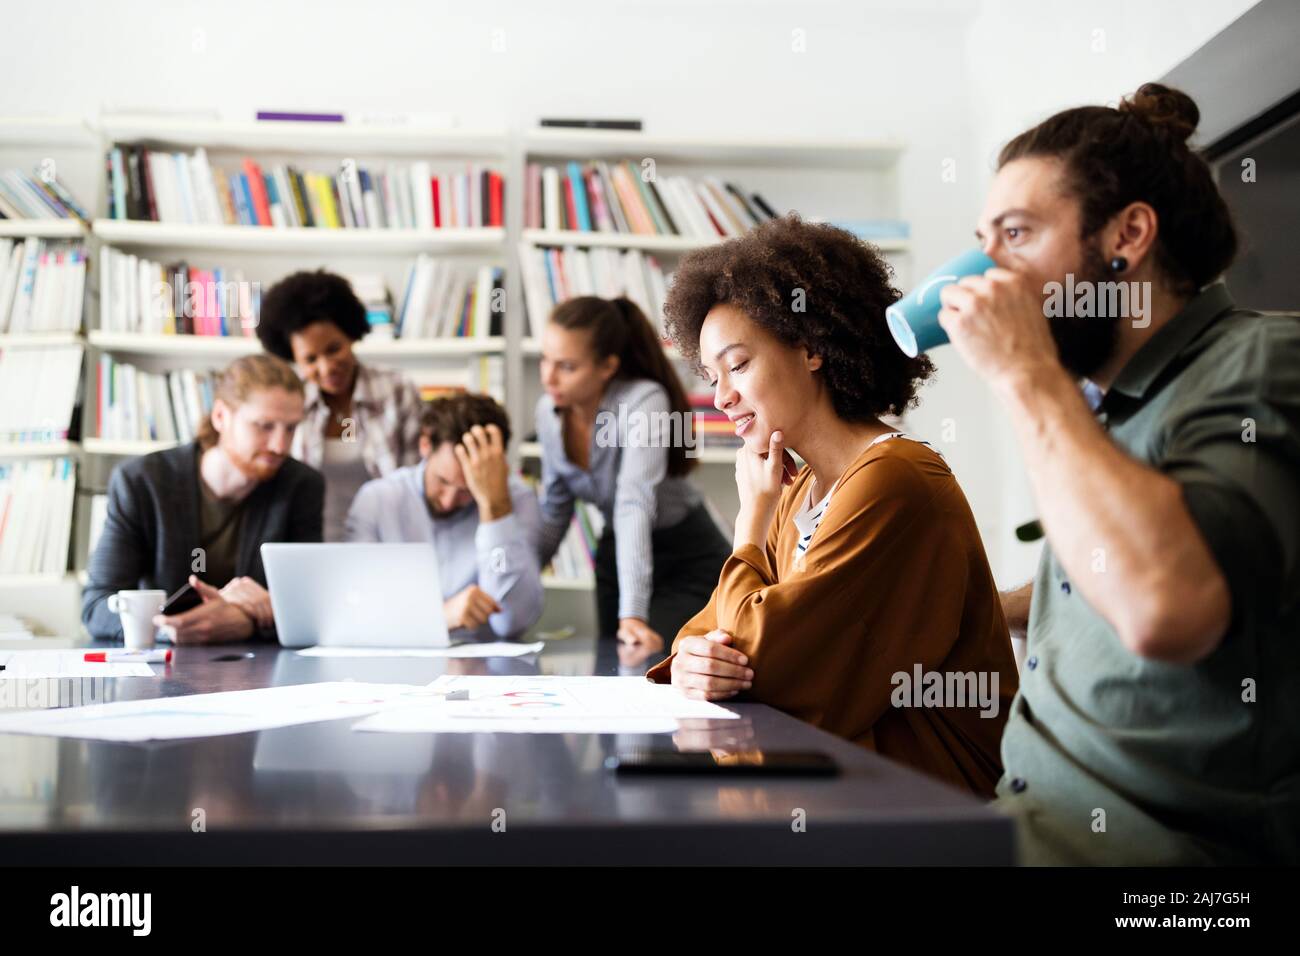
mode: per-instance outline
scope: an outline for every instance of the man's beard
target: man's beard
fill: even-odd
[[[269,465],[255,458],[246,458],[230,447],[224,447],[224,451],[229,461],[245,478],[259,482],[267,481],[275,475],[283,463],[283,458],[273,465]]]
[[[1089,378],[1113,356],[1117,347],[1121,316],[1105,314],[1106,296],[1094,295],[1094,314],[1087,317],[1074,315],[1072,307],[1062,310],[1065,314],[1047,318],[1051,334],[1057,346],[1062,365],[1076,377]],[[1076,289],[1083,282],[1093,283],[1095,293],[1102,282],[1117,281],[1095,240],[1084,245],[1084,261],[1080,271],[1075,276]]]

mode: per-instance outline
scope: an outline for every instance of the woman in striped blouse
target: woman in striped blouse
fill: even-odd
[[[630,300],[577,297],[556,307],[542,335],[541,381],[544,391],[535,410],[543,469],[541,563],[549,563],[568,527],[576,499],[589,502],[601,509],[606,525],[595,556],[598,624],[602,636],[614,635],[653,654],[709,599],[730,549],[687,475],[694,463],[690,451],[696,446],[689,403],[655,331],[643,312]]]

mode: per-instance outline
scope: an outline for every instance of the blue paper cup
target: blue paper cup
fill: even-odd
[[[937,321],[941,308],[940,293],[944,287],[966,276],[982,274],[995,266],[994,261],[979,249],[971,249],[946,262],[935,270],[914,289],[886,309],[887,324],[894,339],[906,356],[913,357],[949,341],[947,334]]]

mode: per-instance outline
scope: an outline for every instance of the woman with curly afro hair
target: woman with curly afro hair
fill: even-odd
[[[419,461],[419,424],[422,406],[417,386],[402,372],[360,364],[352,346],[370,331],[366,310],[345,277],[322,270],[292,273],[272,287],[261,302],[257,334],[267,352],[294,364],[306,387],[306,416],[294,436],[292,456],[321,471],[326,481],[324,540],[343,541],[348,508],[363,483]]]
[[[679,686],[688,696],[716,700],[734,697],[761,701],[968,790],[990,796],[1001,772],[999,747],[1006,711],[1018,683],[1006,621],[971,509],[943,457],[926,443],[888,427],[879,417],[900,414],[917,401],[917,387],[934,372],[928,358],[908,358],[892,343],[884,311],[898,296],[880,252],[833,226],[805,223],[794,214],[764,223],[743,237],[687,255],[675,275],[665,308],[669,335],[709,383],[744,444],[737,454],[736,479],[740,502],[732,549],[710,601],[677,633],[672,656],[649,671],[649,678]]]

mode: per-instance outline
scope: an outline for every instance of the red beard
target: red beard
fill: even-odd
[[[245,458],[230,448],[222,448],[231,464],[245,477],[258,482],[262,482],[270,479],[277,473],[284,459],[281,459],[274,464],[267,464],[255,458]]]

